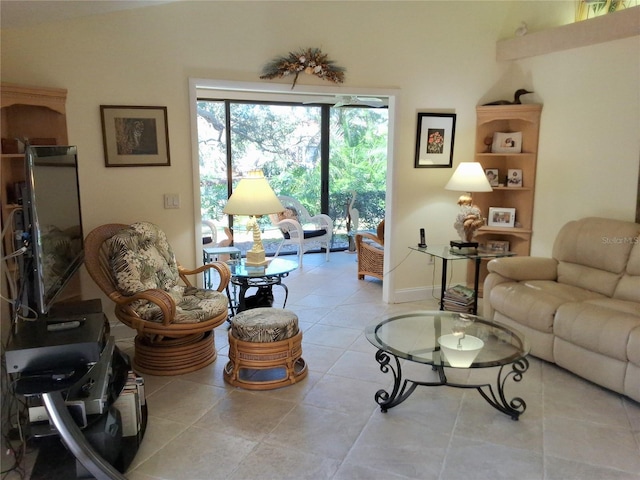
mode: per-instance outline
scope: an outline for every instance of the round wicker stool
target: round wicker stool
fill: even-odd
[[[269,390],[293,384],[304,378],[308,372],[306,363],[302,357],[302,333],[298,327],[298,317],[290,310],[274,308],[256,308],[241,312],[233,317],[229,331],[229,360],[224,369],[223,375],[226,382],[235,386],[253,390]]]

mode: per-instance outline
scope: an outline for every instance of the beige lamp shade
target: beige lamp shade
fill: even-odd
[[[482,166],[479,162],[461,162],[455,171],[453,175],[445,187],[446,190],[450,190],[462,192],[490,192],[493,190],[487,178]]]
[[[262,170],[251,170],[246,176],[242,178],[232,194],[223,210],[225,214],[237,215],[258,216],[270,214],[284,211],[284,208],[264,176]]]

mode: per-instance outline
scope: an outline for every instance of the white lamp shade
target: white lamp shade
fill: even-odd
[[[243,178],[242,178],[232,194],[223,210],[224,213],[234,215],[260,216],[284,211],[284,208],[267,181],[261,170],[252,170]]]
[[[484,342],[480,339],[476,337],[467,335],[462,338],[456,335],[448,334],[438,338],[441,349],[450,365],[456,368],[469,368],[477,356],[484,346]]]
[[[482,166],[479,162],[462,162],[456,169],[453,175],[445,187],[446,190],[450,190],[462,192],[490,192],[493,190],[487,178]]]

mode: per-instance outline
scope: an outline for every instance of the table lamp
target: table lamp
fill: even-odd
[[[237,215],[246,215],[250,217],[246,230],[253,230],[253,247],[247,252],[245,264],[249,266],[263,266],[267,264],[265,253],[261,238],[260,230],[256,217],[284,211],[284,208],[264,176],[262,170],[251,170],[242,178],[232,194],[223,210],[224,214]]]
[[[477,229],[484,225],[484,221],[480,209],[472,203],[471,192],[490,192],[493,190],[486,176],[482,166],[479,162],[461,162],[445,187],[446,190],[466,192],[459,197],[457,204],[462,208],[456,219],[454,226],[461,238],[460,242],[455,240],[450,242],[450,246],[461,248],[469,247],[478,248],[478,242],[472,241]]]

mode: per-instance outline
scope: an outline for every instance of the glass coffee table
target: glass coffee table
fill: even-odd
[[[367,340],[379,349],[375,356],[382,372],[392,372],[394,380],[391,392],[381,389],[374,395],[383,412],[405,401],[418,386],[447,386],[459,388],[476,389],[491,406],[517,420],[527,407],[525,401],[520,396],[507,400],[504,389],[507,379],[519,382],[529,366],[527,356],[530,348],[528,342],[522,334],[496,322],[489,321],[474,315],[442,311],[418,311],[389,317],[378,323],[368,326],[365,331]],[[463,384],[448,381],[445,368],[484,368],[500,366],[495,384]],[[401,359],[429,365],[438,373],[439,381],[432,382],[402,379]]]

